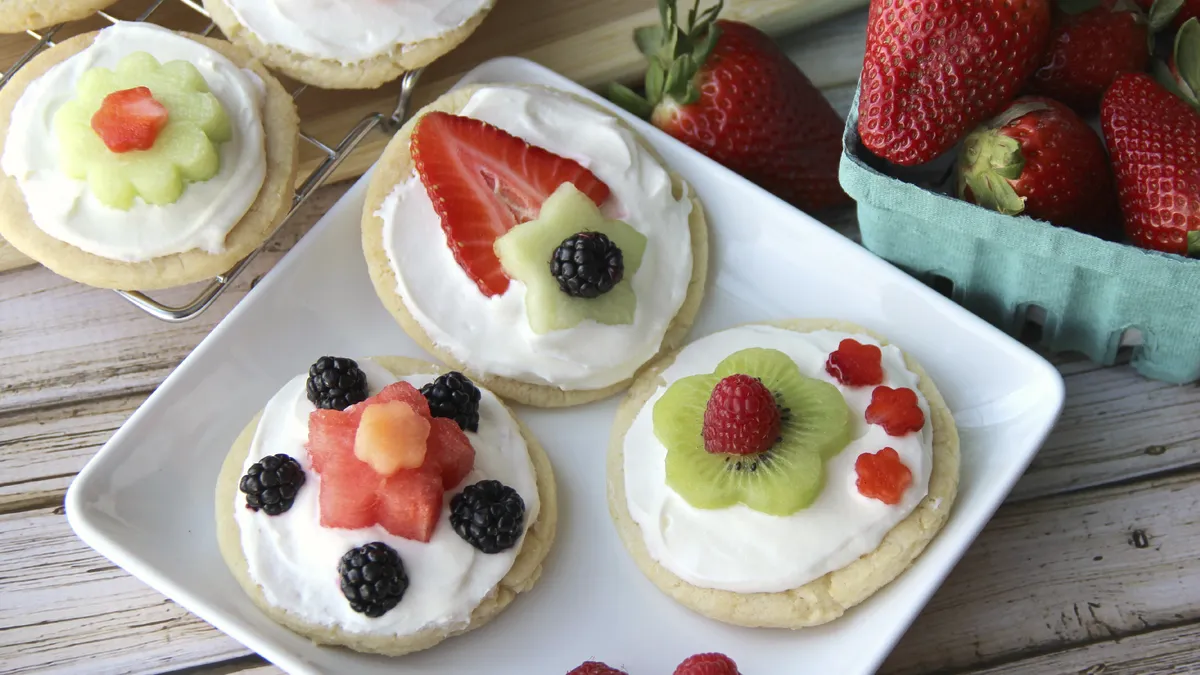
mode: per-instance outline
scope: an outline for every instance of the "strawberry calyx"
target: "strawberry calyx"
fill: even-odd
[[[1187,255],[1190,257],[1200,257],[1200,231],[1188,231],[1187,240]]]
[[[611,100],[639,117],[649,118],[660,104],[668,104],[672,108],[695,103],[701,95],[695,77],[709,58],[720,35],[720,26],[715,22],[723,6],[723,0],[700,12],[697,2],[687,13],[686,21],[681,23],[676,0],[658,0],[660,25],[639,27],[634,33],[634,40],[639,50],[649,61],[644,81],[645,95],[640,95],[628,87],[617,83],[610,84],[607,93]]]
[[[1200,109],[1200,21],[1192,17],[1181,26],[1176,36],[1169,68],[1164,68],[1160,63],[1156,65],[1156,78],[1175,94],[1187,102],[1194,108]]]
[[[1011,182],[1020,178],[1024,169],[1025,161],[1019,140],[1002,133],[1003,128],[1030,114],[1050,109],[1050,105],[1037,101],[1023,101],[1014,104],[1002,113],[967,136],[957,166],[957,193],[960,198],[1006,215],[1017,215],[1025,211],[1025,198],[1018,195]]]

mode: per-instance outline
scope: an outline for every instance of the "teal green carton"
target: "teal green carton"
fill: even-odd
[[[857,129],[857,99],[847,120],[839,179],[846,192],[856,200],[862,243],[869,250],[934,287],[949,286],[952,299],[1013,336],[1020,335],[1030,317],[1042,320],[1039,346],[1050,353],[1079,352],[1104,365],[1114,364],[1125,335],[1141,335],[1141,343],[1132,347],[1132,365],[1145,377],[1180,384],[1200,380],[1200,260],[1142,250],[1133,246],[1111,242],[1028,218],[1006,216],[893,177],[862,145]]]

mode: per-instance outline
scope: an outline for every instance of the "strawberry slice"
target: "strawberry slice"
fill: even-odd
[[[599,206],[609,197],[610,189],[586,168],[576,162],[532,145],[496,127],[476,119],[439,112],[430,112],[419,120],[411,135],[410,150],[416,170],[439,216],[455,259],[486,297],[502,295],[510,283],[492,247],[495,240],[516,225],[536,218],[544,201],[563,183],[570,182]]]
[[[123,153],[135,150],[149,150],[168,121],[168,111],[161,103],[154,99],[149,88],[143,86],[114,92],[106,96],[91,120],[91,126],[109,150],[116,153]]]

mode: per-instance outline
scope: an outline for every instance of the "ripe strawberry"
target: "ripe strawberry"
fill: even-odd
[[[590,661],[584,663],[568,672],[567,675],[628,675],[623,671],[619,670],[599,662]]]
[[[1007,215],[1020,214],[1105,237],[1111,237],[1116,229],[1117,207],[1111,170],[1101,139],[1083,120],[1062,103],[1043,97],[1022,97],[998,117],[968,135],[958,159],[958,197]]]
[[[705,653],[692,656],[682,662],[675,670],[673,675],[741,675],[734,661],[727,656],[719,653]]]
[[[953,147],[967,132],[1005,107],[1035,70],[1043,54],[1050,27],[1050,0],[872,0],[869,11],[866,50],[860,90],[858,132],[866,149],[895,164],[914,165],[930,161]]]
[[[739,374],[726,377],[717,384],[710,397],[705,411],[702,430],[707,452],[743,455],[766,451],[778,440],[781,426],[781,413],[773,395],[759,379],[750,376]]]
[[[892,447],[886,447],[875,453],[863,453],[858,456],[855,463],[856,479],[856,488],[864,497],[877,499],[885,504],[892,505],[898,504],[912,481],[912,472],[901,460],[897,452]]]
[[[655,124],[669,134],[799,208],[814,211],[848,202],[837,180],[843,120],[793,62],[764,33],[744,23],[714,20],[723,5],[720,1],[701,14],[693,7],[684,26],[677,27],[676,0],[659,0],[662,26],[645,27],[634,33],[637,44],[650,61],[645,80],[646,98],[620,85],[612,85],[609,92],[614,101]]]
[[[1183,255],[1200,255],[1200,114],[1149,76],[1141,73],[1130,73],[1119,76],[1102,99],[1101,121],[1114,172],[1127,236],[1139,247]]]
[[[847,338],[841,341],[837,350],[829,354],[824,369],[840,383],[847,386],[865,386],[882,384],[884,374],[881,363],[882,353],[878,346],[861,344],[855,340]]]
[[[114,92],[106,96],[91,120],[91,126],[109,150],[116,153],[150,149],[168,120],[168,111],[161,103],[154,99],[150,89],[144,86]]]
[[[439,216],[455,259],[486,296],[502,295],[507,289],[509,282],[493,249],[494,240],[516,225],[536,218],[544,201],[563,183],[570,182],[599,206],[609,197],[609,188],[587,169],[576,162],[532,145],[496,127],[475,119],[441,112],[431,112],[423,116],[414,127],[410,142],[410,150],[415,168]]]
[[[865,412],[865,420],[870,424],[880,424],[890,436],[901,436],[918,431],[924,426],[925,420],[923,411],[919,408],[917,396],[911,389],[905,388],[895,389],[880,385],[873,390],[871,400]]]
[[[1104,92],[1119,73],[1144,71],[1150,57],[1147,42],[1147,21],[1145,15],[1128,0],[1106,0],[1103,5],[1080,14],[1059,14],[1056,18],[1048,49],[1030,82],[1029,91],[1047,96],[1067,104],[1082,114],[1095,111]]]

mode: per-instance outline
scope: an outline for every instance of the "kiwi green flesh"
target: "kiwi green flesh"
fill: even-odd
[[[740,503],[768,515],[787,516],[809,506],[819,495],[824,483],[824,461],[840,452],[851,441],[851,414],[840,392],[831,384],[802,375],[791,358],[777,350],[750,349],[735,353],[720,363],[714,373],[684,377],[672,384],[653,407],[654,433],[667,449],[665,482],[693,507],[716,510]],[[784,412],[779,442],[762,454],[740,456],[708,453],[702,435],[704,411],[714,387],[724,377],[739,373],[759,378],[774,395]]]

